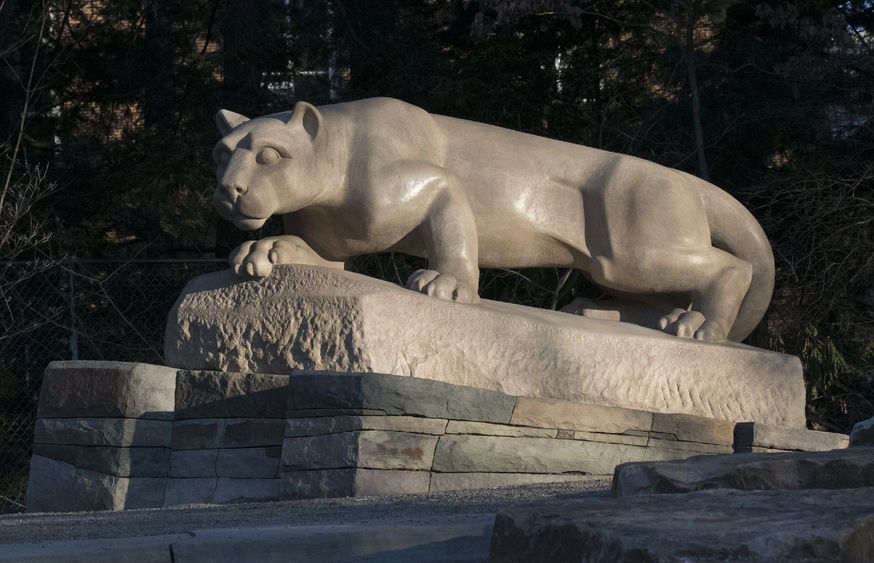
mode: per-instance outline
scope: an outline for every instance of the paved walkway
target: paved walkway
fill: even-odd
[[[0,562],[75,561],[101,562],[120,561],[183,563],[207,561],[309,562],[348,561],[380,562],[407,561],[485,561],[488,557],[492,524],[497,511],[509,505],[547,500],[607,496],[608,480],[471,491],[361,499],[323,499],[272,503],[213,506],[192,506],[110,513],[50,513],[0,516]]]

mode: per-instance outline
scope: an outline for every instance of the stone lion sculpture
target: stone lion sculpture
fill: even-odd
[[[426,112],[396,99],[374,98],[319,107],[300,101],[292,111],[251,119],[227,110],[218,111],[216,121],[223,137],[214,148],[218,182],[213,201],[219,214],[243,230],[259,229],[272,215],[282,215],[285,235],[244,242],[229,256],[232,269],[244,279],[269,276],[275,264],[301,263],[339,267],[351,257],[388,250],[428,258],[428,268],[411,274],[406,287],[435,297],[466,303],[477,302],[479,266],[493,268],[558,266],[579,269],[598,285],[620,298],[619,309],[640,301],[662,307],[657,327],[675,335],[713,342],[744,339],[762,318],[773,291],[774,261],[768,240],[753,216],[726,192],[696,177],[637,158]]]

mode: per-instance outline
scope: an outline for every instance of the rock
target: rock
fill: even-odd
[[[176,420],[199,418],[285,418],[287,385],[289,380],[287,376],[258,373],[240,373],[183,371],[179,373],[176,394]]]
[[[849,438],[849,445],[854,447],[857,446],[874,446],[874,417],[855,424]]]
[[[445,432],[447,434],[473,434],[493,436],[531,437],[550,438],[556,438],[558,434],[558,430],[554,428],[538,428],[522,426],[512,426],[478,422],[459,421],[453,420],[448,423]]]
[[[492,537],[490,561],[503,563],[524,562],[586,561],[594,563],[624,561],[656,562],[681,561],[844,561],[861,562],[874,560],[874,488],[848,490],[762,491],[704,491],[680,495],[647,495],[616,499],[593,498],[565,500],[506,509],[497,515]]]
[[[354,416],[342,415],[338,416],[311,418],[291,418],[285,421],[285,437],[306,436],[311,436],[360,430],[384,430],[436,435],[441,435],[445,432],[448,420],[406,416]]]
[[[483,473],[433,473],[431,477],[430,492],[457,490],[481,489],[547,483],[573,481],[587,481],[604,478],[594,478],[590,476],[577,474],[538,474],[516,473]]]
[[[709,456],[697,456],[681,461],[630,463],[616,467],[612,487],[614,496],[625,496],[656,493],[683,493],[705,489],[724,488],[748,490],[795,489],[836,489],[858,487],[874,487],[874,448],[860,448],[815,452],[756,453]]]
[[[285,470],[344,468],[396,469],[431,470],[437,436],[400,432],[373,430],[337,433],[306,437],[293,437],[285,439],[282,451],[282,463]]]
[[[171,420],[173,416],[177,369],[138,363],[90,361],[71,361],[67,362],[51,362],[44,372],[37,418],[81,418],[102,417]]]
[[[223,449],[219,451],[215,466],[217,475],[226,478],[269,479],[276,479],[279,475],[281,449],[280,445],[271,447]]]
[[[680,414],[672,414],[654,413],[651,431],[655,433],[664,434],[666,439],[707,444],[723,444],[728,445],[732,444],[734,437],[734,424],[730,422]]]
[[[241,282],[229,270],[201,276],[191,280],[169,315],[164,347],[167,364],[178,368],[285,374],[314,370],[330,373],[368,372],[410,376],[497,391],[510,395],[557,399],[658,412],[677,412],[730,421],[751,421],[803,428],[805,394],[799,359],[738,344],[706,344],[625,323],[606,321],[484,300],[475,306],[435,299],[377,280],[335,269],[296,265],[276,267],[267,279]],[[435,413],[434,418],[453,418]]]
[[[378,496],[429,492],[430,472],[423,471],[385,470],[357,468],[359,469],[341,469],[290,471],[282,474],[281,491],[281,499],[286,500],[316,498],[345,497]]]
[[[765,449],[808,451],[823,451],[847,447],[848,441],[848,435],[769,425],[759,423],[748,422],[735,425],[734,436],[735,448],[737,452],[742,453]]]
[[[225,424],[225,419],[194,419],[190,420],[178,420],[173,423],[172,448],[176,450],[188,450],[215,449],[219,448]]]
[[[288,390],[288,410],[315,408],[326,409],[369,409],[392,415],[414,415],[423,417],[506,423],[510,420],[516,401],[515,397],[498,392],[460,385],[454,385],[434,380],[379,374],[312,374],[304,373],[290,378]]]
[[[539,399],[520,396],[510,422],[515,425],[614,433],[619,434],[631,430],[649,431],[652,427],[653,413],[644,411],[615,407],[578,403],[562,400]]]
[[[122,477],[166,477],[168,470],[168,449],[159,447],[124,447],[90,446],[51,444],[35,444],[33,450],[35,455],[66,462],[72,464],[80,469],[87,469],[110,475]]]
[[[36,420],[34,432],[34,442],[41,444],[59,444],[125,447],[139,446],[169,447],[171,443],[172,425],[171,421],[140,419],[106,418],[47,418]]]
[[[278,446],[282,444],[286,422],[285,418],[269,419],[235,419],[227,420],[221,442],[222,448],[232,448],[266,446]]]
[[[540,438],[463,435],[447,435],[439,438],[434,458],[433,471],[441,472],[532,473],[568,473],[610,475],[617,464],[630,461],[643,460],[645,449],[641,447],[608,443]]]
[[[219,450],[182,450],[180,451],[172,451],[170,455],[170,463],[169,476],[173,478],[197,478],[218,477],[216,465]]]
[[[264,479],[250,478],[218,478],[216,487],[212,502],[219,504],[247,502],[270,502],[279,500],[281,480],[277,478]]]
[[[167,479],[166,492],[164,506],[173,506],[187,504],[204,504],[213,502],[214,497],[217,485],[217,478],[213,477],[209,478],[171,478]]]

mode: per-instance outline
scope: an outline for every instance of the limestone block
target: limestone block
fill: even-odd
[[[225,427],[221,442],[222,448],[254,447],[259,446],[281,446],[285,428],[285,417],[273,419],[236,419],[228,420]]]
[[[137,446],[171,447],[172,422],[168,421],[143,419],[103,418],[47,418],[37,420],[34,429],[34,442],[42,444],[60,444],[127,447]]]
[[[444,434],[448,420],[406,416],[357,416],[341,415],[337,416],[312,418],[290,418],[285,423],[285,437],[306,436],[364,430],[385,430],[437,435]]]
[[[847,561],[860,562],[874,560],[874,488],[840,491],[704,491],[680,495],[647,495],[616,499],[572,499],[508,508],[497,514],[492,537],[490,562],[519,562],[589,561],[596,562],[633,561]]]
[[[807,451],[822,451],[848,447],[848,436],[844,434],[833,433],[747,422],[737,424],[734,432],[735,450],[741,453],[753,451],[753,448],[762,449],[792,450]]]
[[[170,455],[169,476],[175,478],[195,478],[216,477],[218,476],[216,464],[219,450],[213,449],[211,450],[188,450],[172,451]]]
[[[707,344],[632,325],[489,301],[471,305],[435,299],[383,282],[342,270],[296,265],[278,266],[262,281],[239,281],[230,270],[201,276],[190,281],[169,315],[164,346],[167,364],[179,368],[290,374],[303,370],[383,373],[422,378],[498,391],[509,395],[558,399],[659,412],[677,412],[731,421],[751,421],[798,427],[804,426],[804,388],[799,359],[737,344]],[[437,418],[477,419],[422,413]]]
[[[433,470],[439,472],[554,473],[572,473],[602,475],[610,475],[616,465],[629,461],[638,461],[643,459],[645,448],[630,445],[537,438],[463,435],[447,435],[439,439],[434,457]]]
[[[175,410],[177,420],[195,418],[285,418],[287,376],[258,373],[242,373],[181,371],[177,380]]]
[[[77,467],[67,462],[34,455],[32,459],[27,494],[27,506],[29,512],[60,512],[154,508],[162,506],[164,498],[166,478],[136,478],[120,477]]]
[[[213,502],[217,486],[217,478],[211,477],[209,478],[171,478],[167,479],[165,501],[164,506],[172,506],[190,504],[204,504]]]
[[[124,477],[166,477],[168,469],[168,449],[158,447],[124,447],[90,446],[53,444],[35,444],[33,450],[36,455],[69,463],[81,469],[88,469],[109,475]]]
[[[681,461],[648,462],[623,464],[615,468],[612,490],[615,496],[657,493],[681,493],[705,489],[728,488],[745,490],[764,489],[834,489],[860,487],[874,487],[874,448],[856,448],[818,452],[755,453],[709,456],[697,456]]]
[[[514,397],[502,393],[460,385],[449,384],[434,380],[378,374],[358,374],[352,375],[303,373],[294,377],[289,381],[288,410],[311,408],[353,409],[358,408],[378,410],[390,415],[413,415],[426,417],[504,423],[509,421],[516,401]]]
[[[51,362],[44,373],[37,418],[78,418],[107,417],[170,420],[173,416],[177,369],[140,363],[89,361]]]
[[[717,420],[682,414],[675,414],[653,413],[652,435],[658,433],[667,434],[666,438],[681,441],[711,444],[719,444],[731,446],[734,441],[734,423],[721,420]]]
[[[432,473],[430,487],[431,492],[493,488],[534,484],[599,479],[603,478],[577,474],[540,474],[518,473]]]
[[[512,436],[519,437],[523,436],[545,438],[557,438],[558,430],[554,428],[538,428],[522,426],[512,426],[478,422],[460,421],[453,420],[448,423],[446,430],[446,434],[474,434],[490,436]]]
[[[373,430],[349,432],[303,437],[293,437],[285,439],[282,450],[282,463],[285,470],[323,469],[334,468],[355,468],[429,470],[433,462],[435,446],[438,437],[429,435],[399,432]]]
[[[363,468],[353,469],[337,469],[297,471],[290,471],[282,473],[281,490],[281,498],[285,500],[315,498],[378,496],[416,493],[426,493],[429,489],[430,476],[428,471],[415,471],[368,469]]]
[[[178,420],[173,422],[172,446],[174,450],[191,450],[216,449],[220,447],[222,434],[224,430],[225,419],[200,419]]]
[[[849,446],[874,446],[874,417],[860,422],[854,425],[849,438]]]
[[[519,397],[510,422],[515,425],[567,429],[620,434],[632,430],[649,431],[652,426],[653,413],[637,410],[592,404],[586,404],[562,400],[537,399],[528,397]]]
[[[272,478],[218,478],[216,487],[213,502],[219,504],[250,502],[271,502],[280,500],[280,478]]]
[[[223,449],[219,451],[214,469],[219,477],[230,478],[259,479],[278,479],[281,450],[281,446],[272,446],[268,447]]]

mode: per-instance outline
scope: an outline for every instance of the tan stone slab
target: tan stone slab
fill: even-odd
[[[588,481],[609,479],[609,475],[599,476],[572,474],[539,474],[517,473],[431,473],[430,492],[458,490],[483,489],[545,483],[576,481]]]
[[[519,397],[510,422],[515,425],[578,430],[619,434],[631,430],[650,431],[652,424],[653,413],[637,410],[591,404],[585,404],[562,400]]]
[[[44,373],[37,417],[42,418],[75,418],[106,417],[169,420],[173,418],[177,369],[140,363],[91,361],[50,362]]]
[[[287,419],[285,425],[285,437],[304,436],[310,436],[359,430],[384,430],[439,435],[443,434],[446,428],[447,420],[404,416],[354,416],[343,415],[332,417],[306,418]]]
[[[535,473],[570,473],[603,475],[612,473],[615,466],[621,463],[644,460],[645,448],[636,446],[585,441],[522,437],[503,437],[448,434],[440,437],[434,457],[433,470],[438,472]]]
[[[281,498],[285,500],[319,498],[377,496],[417,493],[425,493],[429,491],[430,475],[428,471],[385,470],[360,468],[356,469],[340,469],[293,471],[284,472],[281,477]]]
[[[687,452],[693,452],[693,455],[702,454],[728,454],[733,453],[733,448],[731,445],[702,443],[696,442],[687,442],[671,440],[663,440],[651,438],[647,445],[647,449],[658,449],[673,450]]]
[[[734,433],[735,447],[738,452],[757,451],[764,449],[773,449],[787,451],[795,450],[802,451],[822,451],[845,448],[849,445],[849,435],[817,431],[761,424],[762,423],[737,423]]]
[[[34,443],[127,447],[136,446],[170,447],[173,422],[161,420],[114,418],[49,418],[36,420],[34,431]]]
[[[726,445],[731,446],[734,441],[734,423],[727,421],[682,414],[653,413],[652,432],[667,434],[679,441]]]
[[[241,282],[230,272],[218,272],[193,279],[182,294],[169,317],[164,347],[167,363],[181,368],[292,374],[304,369],[331,372],[368,372],[410,376],[497,391],[510,395],[572,401],[658,412],[676,412],[731,421],[753,421],[803,428],[805,392],[799,359],[738,344],[707,344],[620,322],[612,322],[484,300],[475,306],[436,299],[342,270],[296,265],[276,267],[264,280]],[[581,430],[604,432],[605,428],[569,427]]]
[[[386,469],[427,470],[432,467],[435,445],[438,438],[430,435],[376,430],[366,430],[305,437],[291,437],[285,439],[282,451],[283,471],[314,469],[360,468]]]
[[[512,426],[478,422],[460,421],[450,420],[446,428],[446,434],[471,434],[491,436],[514,436],[519,437],[523,436],[547,438],[557,438],[558,429],[552,428],[538,428],[522,426]]]
[[[595,442],[601,442],[630,445],[645,447],[649,441],[649,437],[645,436],[628,435],[608,433],[601,433],[581,431],[574,431],[574,439],[579,440]]]

